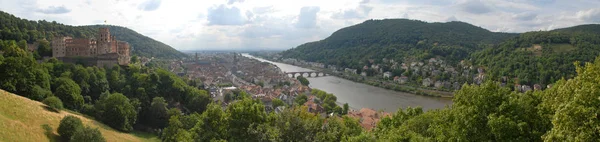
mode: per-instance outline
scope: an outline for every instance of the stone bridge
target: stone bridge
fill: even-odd
[[[304,71],[300,72],[285,72],[285,74],[289,76],[290,75],[292,76],[290,77],[296,78],[297,76],[310,77],[315,77],[328,76],[328,74],[318,71]]]

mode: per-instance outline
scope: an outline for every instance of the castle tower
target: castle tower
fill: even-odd
[[[99,42],[110,42],[111,40],[110,32],[108,28],[100,28],[99,31]]]
[[[112,41],[109,29],[107,28],[100,28],[98,32],[97,42],[96,53],[99,55],[106,54],[111,52],[111,43]]]

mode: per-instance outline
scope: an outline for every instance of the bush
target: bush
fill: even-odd
[[[299,80],[301,84],[305,86],[308,86],[309,85],[309,81],[304,77],[302,76],[298,76],[297,78],[298,82]]]
[[[81,109],[81,113],[82,113],[89,116],[95,116],[96,113],[94,105],[88,104],[84,104]]]
[[[97,118],[106,124],[116,129],[123,131],[128,132],[133,130],[133,126],[136,122],[137,114],[135,107],[131,104],[129,99],[121,93],[114,93],[109,95],[100,97],[101,99],[95,104],[95,108]]]
[[[93,128],[89,127],[86,126],[86,127],[80,129],[74,133],[70,140],[72,142],[104,142],[106,141],[99,130],[97,128]]]
[[[57,130],[62,139],[67,140],[71,139],[71,135],[72,137],[74,135],[76,131],[80,130],[83,126],[82,121],[78,118],[74,116],[69,115],[69,116],[64,117],[61,121]]]
[[[43,88],[37,85],[35,85],[32,89],[32,93],[29,97],[29,98],[37,101],[41,101],[43,99],[47,97],[52,96],[52,92],[50,90],[46,89]]]
[[[280,106],[285,106],[286,105],[285,102],[284,102],[281,100],[277,98],[276,98],[272,100],[272,104],[273,108],[276,108]]]
[[[55,84],[58,85],[54,92],[56,96],[60,98],[65,104],[66,108],[74,110],[78,110],[84,103],[84,99],[82,95],[81,97],[81,89],[78,84],[69,78],[67,78],[61,77],[55,81]]]
[[[57,97],[53,96],[50,96],[43,100],[43,103],[47,105],[51,108],[55,109],[54,110],[58,111],[62,109],[63,109],[63,104],[61,100]]]

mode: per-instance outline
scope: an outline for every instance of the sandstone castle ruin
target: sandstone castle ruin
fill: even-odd
[[[93,65],[101,67],[106,66],[121,65],[125,65],[129,64],[130,60],[130,47],[127,42],[121,41],[116,40],[115,36],[112,36],[108,28],[99,28],[98,35],[94,38],[82,38],[62,37],[53,39],[51,43],[52,49],[52,55],[56,58],[65,62],[69,62],[73,63],[78,62],[88,65]]]

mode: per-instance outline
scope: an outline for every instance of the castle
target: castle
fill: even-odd
[[[121,65],[125,65],[129,64],[130,60],[130,47],[127,42],[121,41],[116,40],[115,36],[111,36],[110,32],[108,28],[100,28],[98,32],[98,36],[95,38],[86,39],[88,38],[82,38],[62,37],[53,39],[51,43],[52,49],[52,56],[56,58],[65,62],[70,62],[72,63],[79,62],[83,63],[87,65],[95,65],[101,67],[106,66]]]

